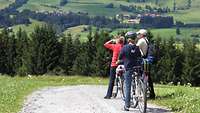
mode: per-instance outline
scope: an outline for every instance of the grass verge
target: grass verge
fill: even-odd
[[[155,90],[155,92],[157,96],[155,100],[152,100],[149,102],[154,103],[160,105],[165,106],[169,108],[178,113],[200,113],[200,97],[199,92],[200,94],[200,89],[199,87],[195,87],[179,86],[160,85],[159,85],[156,85]]]
[[[56,76],[41,76],[29,78],[27,77],[21,78],[23,77],[15,77],[13,78],[4,76],[0,76],[0,113],[15,113],[19,112],[23,104],[25,97],[31,93],[32,92],[40,88],[48,86],[55,86],[72,85],[87,84],[91,84],[100,85],[107,84],[107,79],[105,79],[97,77],[91,77],[73,76],[64,76],[60,77]]]

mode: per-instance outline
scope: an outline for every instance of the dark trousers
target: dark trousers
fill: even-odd
[[[130,106],[131,92],[131,87],[132,83],[131,85],[132,81],[133,70],[126,70],[124,77],[125,75],[125,106],[129,108]]]
[[[155,94],[154,90],[153,83],[151,76],[151,68],[152,64],[147,60],[149,59],[144,59],[142,63],[144,67],[143,68],[144,71],[148,72],[148,81],[150,94],[150,98],[155,98]]]
[[[155,98],[155,94],[154,90],[153,81],[152,81],[150,73],[149,72],[148,80],[150,93],[150,98]]]
[[[108,78],[110,78],[107,92],[106,96],[111,97],[112,97],[112,93],[115,79],[116,69],[118,67],[111,67],[110,70],[110,77]]]

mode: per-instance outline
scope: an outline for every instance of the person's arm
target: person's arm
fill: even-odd
[[[138,46],[142,57],[143,56],[144,56],[143,50],[143,46],[145,46],[143,41],[142,41],[140,38],[137,42],[136,46]]]
[[[109,40],[111,41],[108,41],[103,45],[107,48],[113,50],[114,46],[114,44],[112,44],[113,40]]]

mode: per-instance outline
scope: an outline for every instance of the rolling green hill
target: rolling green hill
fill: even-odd
[[[200,23],[200,14],[199,16],[200,12],[199,8],[200,6],[200,0],[192,0],[192,7],[188,10],[176,11],[178,12],[174,13],[168,14],[174,16],[175,20],[184,21],[182,22],[191,23],[198,23],[196,22]]]
[[[157,37],[159,36],[163,38],[167,39],[171,37],[177,37],[181,39],[182,38],[191,38],[191,35],[200,35],[200,29],[192,28],[180,28],[180,33],[182,34],[178,35],[176,33],[176,28],[166,28],[162,29],[150,29],[152,33],[155,36],[153,37]],[[87,36],[89,32],[90,31],[84,31],[84,27],[87,27],[87,25],[79,25],[81,26],[72,27],[65,31],[64,34],[71,33],[73,36],[74,37],[77,35],[79,35],[82,41],[83,41],[87,40]],[[128,28],[124,29],[126,28],[119,28],[121,29],[116,29],[111,32],[112,35],[116,35],[120,32],[125,31],[137,31],[137,29]],[[93,32],[96,31],[96,27],[92,27],[92,30]],[[109,30],[111,29],[105,28],[103,29],[105,30]]]
[[[15,32],[16,34],[20,27],[23,31],[24,30],[29,34],[35,30],[33,29],[37,26],[43,25],[44,23],[45,22],[41,22],[36,20],[31,19],[31,24],[27,25],[22,25],[24,24],[20,25],[22,24],[18,25],[12,27],[14,32]]]
[[[10,4],[14,2],[16,0],[0,0],[0,9],[2,9],[6,7]]]
[[[29,0],[27,4],[23,5],[23,7],[19,8],[19,10],[28,9],[36,11],[62,11],[69,12],[67,11],[78,12],[86,12],[90,15],[98,15],[111,16],[115,16],[116,14],[123,13],[123,14],[128,13],[128,14],[131,12],[124,12],[119,8],[120,4],[127,5],[132,5],[130,4],[136,5],[140,5],[138,6],[144,7],[145,5],[149,5],[155,7],[169,7],[172,11],[173,7],[173,1],[175,0],[159,0],[158,4],[156,6],[155,1],[157,0],[149,0],[145,3],[138,3],[134,2],[137,0],[130,0],[130,2],[126,2],[125,0],[81,0],[69,0],[69,2],[64,6],[59,6],[59,0]],[[192,0],[192,6],[190,9],[184,10],[179,10],[175,12],[168,14],[169,15],[174,16],[175,20],[182,21],[188,23],[193,23],[200,22],[199,10],[200,4],[200,0]],[[189,0],[176,0],[176,4],[177,8],[185,8],[187,5],[187,1]],[[105,6],[110,3],[112,3],[114,4],[114,8],[106,8]]]

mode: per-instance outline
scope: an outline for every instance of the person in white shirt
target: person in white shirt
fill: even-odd
[[[147,53],[148,48],[148,44],[149,42],[146,36],[147,34],[147,30],[143,29],[140,29],[137,33],[136,31],[137,37],[137,41],[136,46],[139,46],[140,50],[142,56],[145,57]]]
[[[142,57],[146,59],[148,55],[146,54],[148,54],[149,42],[147,38],[147,30],[143,29],[140,29],[137,33],[136,31],[137,37],[137,41],[136,46],[139,46]],[[149,89],[150,93],[149,98],[151,99],[155,99],[155,94],[154,89],[153,82],[151,78],[150,71],[150,67],[151,67],[149,64],[149,79],[148,77]]]

